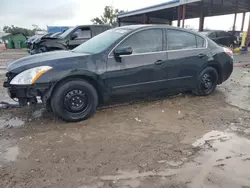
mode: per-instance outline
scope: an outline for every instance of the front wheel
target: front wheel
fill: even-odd
[[[208,67],[201,71],[202,72],[198,75],[197,82],[196,91],[194,92],[195,94],[200,96],[204,96],[212,94],[215,90],[217,86],[218,80],[218,74],[216,70],[212,67]]]
[[[96,91],[94,87],[89,83],[84,80],[80,80],[67,81],[62,83],[58,86],[56,88],[54,92],[53,93],[51,100],[51,106],[54,113],[62,119],[69,122],[74,122],[87,119],[89,117],[93,114],[95,113],[98,103],[98,96]]]

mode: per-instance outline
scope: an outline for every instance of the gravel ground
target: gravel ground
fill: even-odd
[[[249,170],[250,166],[250,108],[249,91],[250,69],[237,67],[229,80],[217,88],[216,92],[212,95],[207,97],[198,97],[191,95],[180,95],[169,97],[161,97],[160,99],[142,100],[136,102],[119,104],[109,107],[99,109],[96,114],[88,120],[77,123],[66,123],[54,117],[52,113],[45,110],[42,106],[22,108],[0,109],[0,187],[27,188],[115,188],[119,187],[126,188],[215,188],[223,187],[232,188],[250,188]],[[4,89],[0,87],[0,101],[6,101],[8,97]]]

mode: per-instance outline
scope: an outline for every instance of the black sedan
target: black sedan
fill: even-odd
[[[89,40],[71,51],[64,51],[50,52],[22,58],[11,63],[7,68],[7,80],[4,84],[8,91],[11,98],[15,98],[19,100],[20,105],[24,105],[36,102],[36,98],[40,97],[45,104],[51,107],[55,114],[64,120],[69,121],[77,121],[85,119],[95,113],[97,106],[107,102],[111,97],[162,91],[169,92],[178,91],[176,92],[191,91],[197,95],[204,96],[213,93],[217,85],[228,79],[233,70],[232,50],[217,45],[210,39],[198,33],[183,29],[167,26],[139,25],[115,28],[107,31]]]
[[[218,44],[230,47],[230,49],[233,49],[237,43],[237,37],[236,37],[228,32],[224,31],[214,30],[216,31],[204,31],[200,33],[204,35],[205,35],[211,39]]]

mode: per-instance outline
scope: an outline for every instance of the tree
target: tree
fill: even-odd
[[[112,26],[116,26],[117,24],[116,19],[116,15],[125,11],[121,10],[115,9],[111,6],[107,6],[104,8],[104,12],[102,16],[98,17],[95,18],[91,20],[94,24],[108,24]]]
[[[22,28],[18,27],[11,25],[13,26],[5,26],[3,27],[3,31],[7,33],[16,34],[21,33],[25,35],[26,36],[31,36],[35,34],[35,29],[31,30],[31,29]]]

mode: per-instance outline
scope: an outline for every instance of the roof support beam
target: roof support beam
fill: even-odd
[[[142,19],[143,24],[149,24],[149,16],[147,14],[143,14]]]
[[[247,48],[248,47],[250,43],[250,15],[249,18],[248,28],[247,35],[247,39],[246,42],[247,40],[246,44]]]
[[[183,5],[182,8],[182,28],[184,28],[185,24],[186,10],[186,5]]]
[[[204,28],[205,14],[203,10],[203,2],[200,3],[200,9],[199,7],[200,11],[199,26],[199,31],[203,31]]]
[[[234,18],[233,29],[231,30],[235,31],[236,20],[237,18],[237,13],[234,14]]]
[[[199,20],[199,31],[203,31],[204,27],[204,25],[205,17],[203,12],[201,12]]]
[[[241,31],[245,30],[244,29],[244,26],[246,13],[245,11],[243,14],[242,22]]]
[[[181,15],[182,10],[182,6],[180,6],[182,5],[178,6],[178,18],[177,27],[180,27]]]

